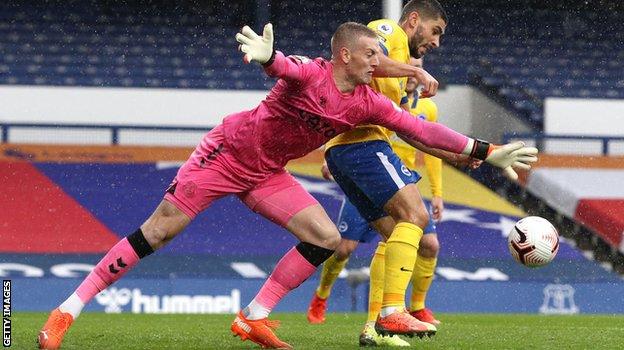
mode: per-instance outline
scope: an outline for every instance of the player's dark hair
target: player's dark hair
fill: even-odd
[[[399,23],[400,23],[406,20],[411,12],[416,12],[422,17],[428,19],[436,19],[441,18],[448,25],[448,17],[446,12],[439,2],[436,0],[410,0],[403,8],[401,16]]]
[[[373,38],[377,38],[377,34],[372,30],[366,26],[362,24],[354,22],[345,22],[338,27],[334,33],[331,40],[331,48],[332,54],[335,54],[340,48],[344,46],[349,47],[353,47],[351,45],[356,42],[359,37],[364,36]]]

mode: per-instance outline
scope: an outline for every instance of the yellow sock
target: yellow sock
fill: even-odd
[[[383,297],[385,266],[385,257],[386,243],[380,241],[376,250],[370,265],[370,277],[369,298],[367,322],[375,322],[380,311]]]
[[[348,259],[341,261],[336,259],[335,255],[331,255],[323,264],[323,268],[321,274],[319,285],[316,291],[317,296],[322,299],[327,299],[329,296],[334,283],[345,266],[348,261]]]
[[[429,258],[418,256],[415,263],[411,283],[412,281],[412,292],[410,300],[410,311],[420,310],[425,308],[425,302],[426,296],[433,280],[434,271],[437,264],[437,258]]]
[[[410,223],[401,222],[396,225],[389,239],[386,244],[384,289],[382,307],[396,307],[402,310],[405,306],[405,292],[411,278],[413,268],[416,260],[419,243],[424,231],[419,227]]]

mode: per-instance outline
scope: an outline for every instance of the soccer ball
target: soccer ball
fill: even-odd
[[[557,253],[559,248],[559,237],[558,232],[554,226],[547,220],[541,217],[535,216],[530,216],[519,220],[509,234],[508,239],[508,246],[511,253],[515,260],[524,265],[532,268],[544,266],[553,260]]]

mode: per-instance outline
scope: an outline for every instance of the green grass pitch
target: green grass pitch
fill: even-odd
[[[462,314],[439,314],[442,323],[436,336],[430,339],[407,338],[413,347],[423,349],[622,349],[624,345],[624,316],[598,315],[552,316],[522,315]],[[68,332],[62,349],[260,349],[255,344],[232,337],[229,327],[234,315],[168,315],[83,313]],[[278,336],[298,349],[358,349],[357,337],[366,317],[363,313],[329,314],[324,325],[309,325],[303,313],[290,314],[276,313],[270,318],[281,320],[283,325],[277,331]],[[36,336],[48,315],[43,313],[15,313],[12,317],[12,349],[34,349]]]

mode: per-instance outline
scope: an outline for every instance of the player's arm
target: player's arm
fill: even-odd
[[[240,44],[239,48],[244,54],[243,59],[245,63],[256,62],[262,65],[269,76],[292,80],[304,80],[304,73],[302,63],[307,63],[300,59],[286,57],[283,53],[274,50],[273,45],[274,38],[272,25],[268,22],[264,27],[262,36],[258,36],[249,26],[244,26],[240,33],[236,33],[236,39]]]
[[[368,101],[370,110],[370,123],[384,126],[404,136],[410,140],[421,142],[426,146],[468,156],[485,161],[504,170],[507,177],[511,179],[517,179],[517,174],[512,168],[530,169],[532,163],[536,162],[538,150],[533,147],[525,147],[524,143],[519,142],[498,146],[485,141],[470,138],[451,129],[441,124],[428,122],[413,117],[407,112],[398,107],[385,97],[371,91],[370,100]]]
[[[435,158],[441,159],[450,164],[457,167],[463,167],[468,166],[473,167],[474,160],[469,155],[459,154],[441,149],[429,147],[422,143],[418,141],[397,133],[397,135],[404,141],[413,147],[424,153],[426,155],[430,155]]]
[[[399,62],[392,59],[382,53],[378,55],[379,59],[379,64],[375,69],[373,75],[376,77],[414,77],[423,87],[421,94],[422,97],[433,97],[437,92],[438,86],[439,84],[437,80],[422,68]]]

